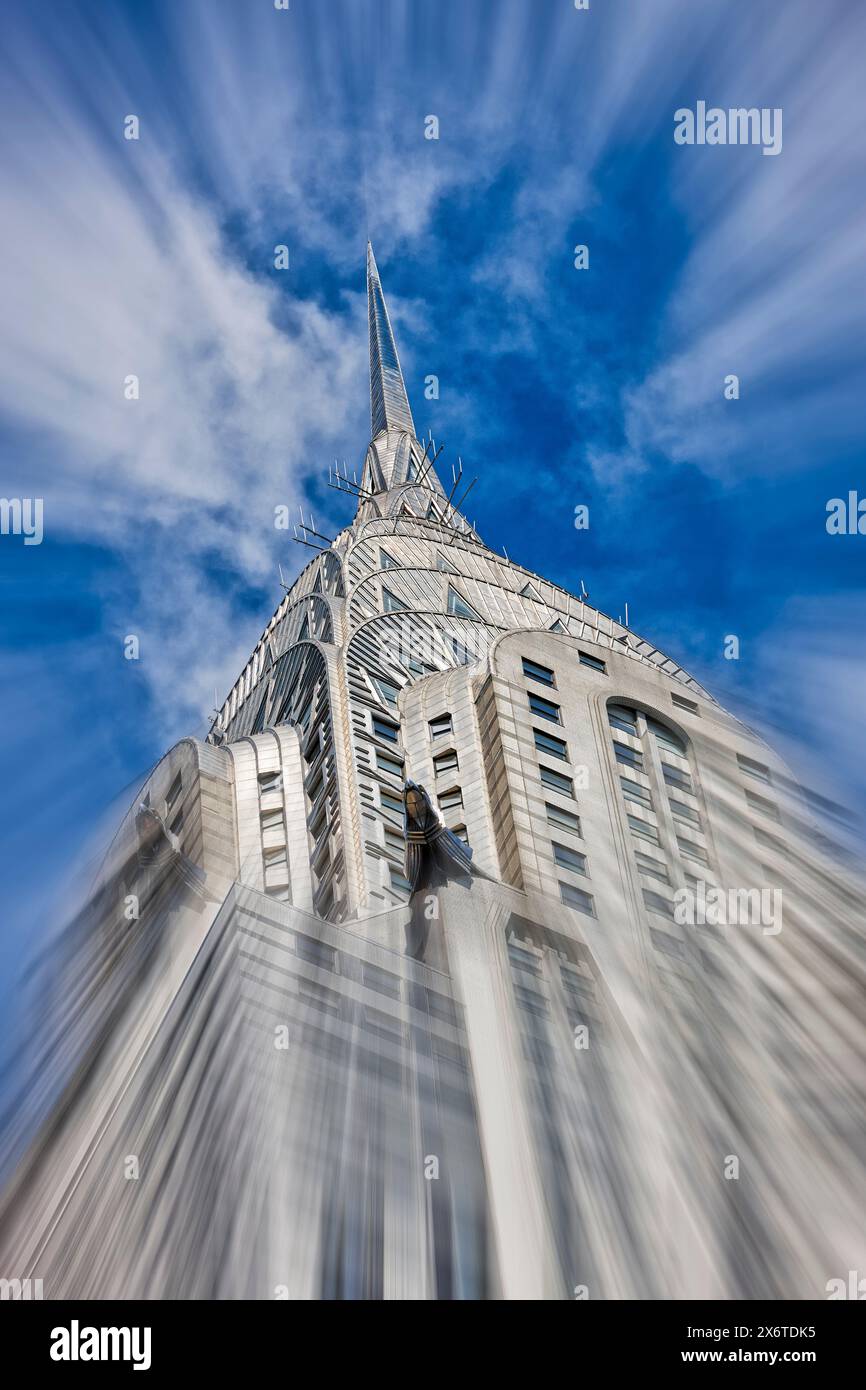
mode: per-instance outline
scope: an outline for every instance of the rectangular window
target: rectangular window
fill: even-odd
[[[677,836],[677,842],[680,852],[683,856],[697,861],[703,864],[708,864],[708,857],[705,849],[696,843],[683,837]]]
[[[674,937],[668,933],[651,928],[650,933],[653,946],[664,953],[680,959],[684,958],[685,954],[683,944]]]
[[[314,1007],[332,1016],[338,1016],[340,1009],[340,994],[323,986],[318,982],[301,977],[298,982],[298,989],[299,997]],[[323,902],[322,907],[328,907],[331,905]]]
[[[684,756],[686,755],[686,748],[679,736],[658,721],[648,716],[647,721],[648,728],[653,732],[659,745],[664,748]]]
[[[337,952],[334,947],[302,933],[298,933],[295,938],[295,948],[297,956],[307,962],[337,974]]]
[[[269,849],[265,849],[263,857],[266,869],[271,869],[287,866],[287,850],[285,846]]]
[[[441,737],[451,735],[452,731],[452,720],[450,714],[445,714],[429,721],[430,736],[434,740]]]
[[[787,847],[781,842],[758,826],[753,826],[754,834],[757,842],[766,848],[769,848],[784,857],[787,857],[788,853]]]
[[[435,776],[438,777],[449,771],[458,770],[459,765],[457,751],[450,750],[435,757],[433,761]]]
[[[374,734],[381,738],[386,739],[391,742],[397,742],[399,735],[399,727],[388,720],[382,718],[374,714],[372,717],[372,729]]]
[[[396,893],[407,896],[411,893],[411,885],[404,875],[392,865],[389,865],[390,888]]]
[[[397,698],[400,692],[400,687],[393,683],[383,678],[374,678],[374,683],[384,703],[396,708]]]
[[[402,780],[403,776],[403,765],[395,759],[377,750],[376,753],[376,763],[379,770],[387,774],[392,775]]]
[[[182,807],[171,823],[169,827],[170,832],[176,836],[179,836],[183,826],[184,817]],[[278,814],[282,817],[282,812]]]
[[[463,841],[468,844],[469,840],[467,828],[465,824],[460,824],[452,828],[452,833]]]
[[[261,826],[262,830],[281,828],[284,823],[283,811],[279,809],[269,810],[261,812]]]
[[[738,753],[737,758],[740,768],[743,772],[752,777],[767,784],[771,784],[771,775],[768,767],[750,758]]]
[[[699,714],[699,709],[697,703],[677,693],[672,692],[671,698],[674,705],[693,714]]]
[[[458,808],[462,808],[463,804],[463,799],[462,790],[458,787],[443,793],[438,797],[438,803],[440,808],[443,812]]]
[[[780,814],[778,806],[774,803],[752,791],[749,789],[745,789],[746,800],[751,808],[775,821],[780,821]]]
[[[279,771],[270,771],[258,774],[258,782],[260,793],[277,792],[282,789],[282,773]]]
[[[701,827],[701,819],[698,811],[687,804],[669,797],[669,803],[671,811],[674,817],[699,828]]]
[[[379,1010],[366,1005],[363,1012],[364,1016],[365,1030],[391,1043],[401,1044],[404,1038],[404,1032],[402,1022]]]
[[[549,1006],[545,997],[534,989],[525,987],[515,981],[513,985],[515,1000],[517,1004],[521,1009],[541,1017],[546,1016],[549,1012]]]
[[[397,855],[402,859],[405,852],[405,840],[401,832],[389,826],[385,826],[384,831],[385,846],[391,852]]]
[[[383,612],[388,612],[400,610],[406,608],[406,603],[400,599],[389,590],[382,586],[382,606]]]
[[[568,761],[568,751],[566,743],[562,740],[535,728],[534,735],[535,747],[540,751]]]
[[[524,657],[522,661],[523,672],[526,677],[554,688],[556,684],[555,675],[553,670]]]
[[[552,842],[554,858],[557,865],[581,874],[586,875],[586,856],[566,846],[556,842]]]
[[[670,880],[665,864],[640,851],[635,851],[635,858],[640,872],[659,881],[667,884]]]
[[[579,660],[581,664],[601,673],[606,673],[606,666],[603,660],[583,651],[578,650]]]
[[[400,998],[400,981],[399,977],[380,967],[365,961],[362,965],[362,979],[365,986],[378,992],[394,998]]]
[[[649,790],[631,779],[621,776],[620,781],[623,793],[626,798],[637,802],[645,806],[649,809],[654,809],[652,796]]]
[[[633,833],[658,845],[660,842],[659,834],[657,828],[651,824],[634,815],[628,814],[627,819],[629,825]]]
[[[588,893],[567,882],[560,881],[559,885],[561,896],[561,901],[565,904],[592,917],[596,916],[593,897]]]
[[[540,765],[540,775],[542,784],[547,788],[574,799],[574,788],[572,779],[544,765]]]
[[[673,918],[673,906],[670,899],[652,890],[644,888],[643,893],[644,903],[649,910],[669,918]]]
[[[556,723],[561,723],[560,705],[529,692],[528,696],[529,706],[532,713]]]
[[[509,961],[513,967],[539,978],[542,973],[540,953],[528,948],[516,940],[510,940],[508,946]]]
[[[643,771],[643,756],[641,752],[621,743],[617,740],[613,740],[613,746],[617,762],[623,765],[631,767]]]
[[[382,808],[401,815],[403,814],[403,802],[401,798],[395,794],[380,787],[379,794],[380,804]]]
[[[581,826],[579,816],[552,803],[545,803],[548,823],[570,831],[581,837]]]
[[[636,738],[638,737],[637,713],[629,708],[611,703],[608,707],[608,720],[610,725],[627,733]]]
[[[693,790],[692,782],[689,773],[662,761],[662,769],[665,782],[670,786],[677,787],[691,794]]]

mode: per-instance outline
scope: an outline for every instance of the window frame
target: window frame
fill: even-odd
[[[523,674],[525,678],[532,680],[551,689],[557,689],[555,672],[552,668],[548,668],[530,658],[521,657]]]
[[[532,692],[526,692],[530,710],[533,715],[544,718],[562,727],[561,706],[554,702]]]
[[[567,870],[588,878],[587,855],[568,846],[552,840],[551,844],[554,861],[558,868]]]
[[[534,743],[537,752],[549,756],[554,756],[566,762],[570,762],[570,759],[567,742],[548,734],[544,730],[533,728]]]
[[[592,654],[578,649],[579,664],[594,670],[598,673],[607,675],[606,662],[604,659],[596,657]]]
[[[597,920],[594,896],[575,885],[559,880],[561,903]],[[587,906],[578,901],[569,900],[568,894],[573,895],[574,898],[583,899]]]

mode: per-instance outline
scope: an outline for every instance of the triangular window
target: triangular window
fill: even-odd
[[[385,613],[400,610],[405,608],[406,604],[396,596],[389,590],[382,586],[382,606]]]
[[[531,582],[527,582],[520,592],[521,596],[541,602],[541,597],[537,589]]]
[[[380,568],[385,569],[400,567],[399,562],[394,559],[389,553],[380,547],[379,558],[380,556]]]
[[[472,607],[453,587],[449,585],[448,590],[447,611],[451,614],[459,617],[473,619],[479,619],[479,615]]]

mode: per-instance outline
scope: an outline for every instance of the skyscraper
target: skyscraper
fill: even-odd
[[[535,1298],[822,1297],[826,1281],[865,1259],[855,1194],[863,1173],[855,1142],[863,1085],[854,1027],[863,950],[850,921],[863,896],[855,874],[827,856],[805,798],[773,751],[647,638],[488,547],[462,510],[469,480],[441,478],[434,443],[419,441],[372,247],[367,247],[371,434],[359,481],[334,476],[357,510],[333,540],[304,525],[301,538],[316,552],[281,601],[203,741],[184,739],[157,764],[121,826],[92,895],[64,934],[64,961],[0,1219],[4,1267],[43,1281],[46,1297]]]

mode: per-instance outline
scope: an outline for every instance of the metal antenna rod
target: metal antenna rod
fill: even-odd
[[[330,538],[317,531],[314,524],[314,519],[311,513],[309,525],[304,521],[303,514],[301,507],[299,505],[299,511],[301,519],[301,528],[305,533],[313,535],[326,542],[327,546],[333,545],[333,538]]]
[[[421,483],[422,479],[422,473],[426,475],[426,470],[424,467],[428,454],[429,444],[425,444],[423,454],[418,466],[418,473],[416,477],[413,481],[413,485],[417,485]]]
[[[469,493],[479,479],[475,477],[470,484],[462,496],[459,504],[455,504],[451,510],[454,511],[460,511],[461,507]]]
[[[415,485],[419,485],[425,481],[431,469],[442,452],[445,446],[443,443],[430,459],[423,473],[415,481]],[[425,456],[426,454],[426,446],[425,448]]]
[[[330,548],[330,546],[321,546],[307,540],[296,533],[293,538],[296,542],[314,549],[320,553],[327,552]]]
[[[447,513],[452,499],[463,473],[462,463],[461,462],[459,472],[455,475],[455,479],[451,491],[446,499],[445,510],[445,515],[444,519],[447,520]]]
[[[356,490],[352,485],[350,480],[341,478],[339,482],[329,482],[328,485],[336,490],[359,499],[370,499],[375,495],[359,488]],[[345,482],[348,486],[342,486]]]

